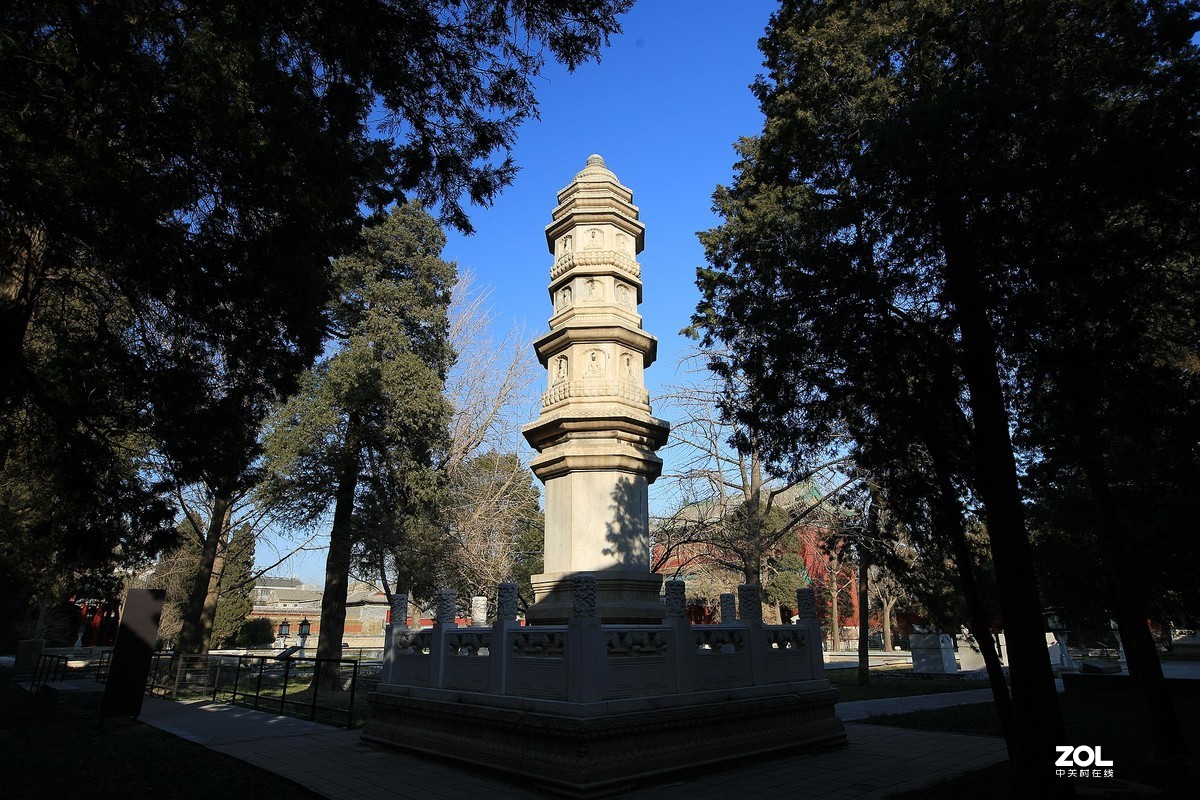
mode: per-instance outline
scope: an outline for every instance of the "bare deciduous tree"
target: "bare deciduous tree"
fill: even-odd
[[[536,490],[526,461],[520,457],[519,427],[530,401],[530,389],[538,375],[527,335],[521,327],[512,327],[499,338],[494,335],[498,317],[490,303],[490,290],[479,286],[473,273],[464,272],[455,286],[449,310],[449,338],[458,358],[447,376],[444,392],[453,409],[450,424],[450,444],[442,464],[449,483],[451,502],[445,513],[446,550],[439,559],[446,568],[437,580],[452,581],[462,592],[491,596],[497,584],[520,575],[531,546],[529,528],[540,523]],[[374,562],[374,571],[390,602],[394,582],[383,573],[390,567],[385,558]]]
[[[837,471],[846,458],[835,453],[813,453],[812,462],[784,475],[774,475],[756,444],[755,431],[725,420],[720,412],[722,398],[732,395],[729,387],[702,365],[720,355],[709,352],[694,352],[683,360],[692,381],[672,387],[657,403],[673,421],[672,436],[664,451],[673,467],[661,478],[660,505],[673,511],[654,519],[655,566],[693,575],[705,567],[707,583],[719,589],[738,582],[758,584],[769,603],[769,614],[778,619],[779,604],[788,600],[783,597],[772,598],[770,580],[787,553],[797,550],[797,535],[804,526],[824,526],[833,522],[829,500],[853,481]]]

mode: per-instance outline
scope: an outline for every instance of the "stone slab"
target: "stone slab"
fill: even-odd
[[[974,636],[969,634],[957,634],[956,638],[959,667],[964,671],[986,670],[986,664],[978,643]]]
[[[955,674],[958,670],[951,638],[944,634],[915,634],[909,637],[913,663],[913,671],[917,673],[938,674]]]
[[[99,708],[105,689],[104,684],[89,680],[67,680],[46,683],[39,686],[36,701],[44,708],[66,716],[72,716],[92,711]]]
[[[15,671],[19,674],[33,673],[38,667],[41,656],[45,648],[45,639],[31,639],[29,640],[22,640],[18,642],[14,666]]]

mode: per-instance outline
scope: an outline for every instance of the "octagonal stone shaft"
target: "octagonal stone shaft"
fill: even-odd
[[[533,577],[537,602],[528,615],[533,622],[563,622],[569,614],[569,576],[585,572],[597,576],[599,615],[606,621],[644,622],[663,618],[658,595],[662,577],[650,573],[647,486],[661,474],[662,462],[654,452],[665,443],[670,426],[652,415],[643,372],[656,358],[657,340],[642,329],[637,309],[642,297],[641,269],[635,258],[644,244],[644,230],[630,190],[622,185],[597,154],[559,195],[546,236],[553,259],[548,290],[552,306],[549,331],[534,342],[538,358],[548,373],[540,418],[522,428],[525,437],[539,453],[530,466],[546,487],[545,573]]]

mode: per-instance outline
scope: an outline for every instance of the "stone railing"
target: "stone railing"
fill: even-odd
[[[542,394],[542,407],[546,408],[569,398],[602,397],[619,397],[640,404],[648,405],[650,399],[648,390],[636,382],[624,380],[612,381],[602,378],[585,378],[580,380],[563,381],[554,385]]]
[[[724,626],[697,626],[693,627],[694,644],[698,653],[702,654],[712,652],[728,654],[744,650],[745,642],[745,628],[734,624]]]
[[[399,651],[407,655],[428,655],[430,651],[432,631],[427,629],[411,631],[398,629],[392,643]]]
[[[635,630],[627,629],[606,629],[607,636],[606,643],[607,654],[611,657],[652,656],[664,656],[667,652],[667,640],[662,631],[655,629],[639,629]]]
[[[488,655],[490,651],[491,631],[478,631],[469,629],[461,632],[456,631],[449,634],[446,638],[447,652],[452,655],[469,656]]]
[[[508,639],[510,647],[509,651],[513,656],[526,657],[562,657],[564,653],[566,637],[565,630],[553,629],[540,627],[538,628],[520,628],[509,633]]]
[[[573,578],[574,609],[567,625],[521,627],[516,620],[512,584],[503,584],[497,605],[503,613],[490,627],[460,627],[451,620],[417,632],[398,626],[390,628],[381,685],[409,686],[577,702],[589,702],[818,680],[824,678],[820,628],[814,616],[801,616],[796,625],[766,626],[754,612],[760,607],[754,587],[743,589],[738,598],[746,616],[737,615],[732,600],[721,604],[726,618],[716,625],[692,625],[679,610],[682,582],[669,581],[662,625],[604,625],[597,615],[594,575],[578,575]],[[802,596],[796,606],[803,611],[815,608]]]

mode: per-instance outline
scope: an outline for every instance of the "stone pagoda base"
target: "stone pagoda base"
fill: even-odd
[[[843,723],[834,716],[835,690],[822,680],[792,684],[582,704],[512,697],[482,696],[452,691],[383,686],[371,696],[372,716],[364,728],[363,739],[499,772],[511,781],[572,798],[599,798],[672,773],[743,760],[752,756],[845,744]]]
[[[380,684],[369,697],[373,712],[362,733],[365,740],[458,761],[569,797],[597,798],[667,774],[770,753],[844,744],[845,730],[833,711],[838,693],[825,677],[820,632],[810,588],[798,592],[799,619],[795,625],[763,626],[757,586],[741,586],[739,619],[732,594],[722,596],[722,624],[693,625],[686,619],[683,581],[668,581],[657,624],[606,624],[596,615],[597,577],[575,575],[567,624],[517,625],[515,584],[500,585],[497,620],[489,627],[459,627],[454,623],[455,599],[449,589],[438,592],[438,621],[431,629],[390,628]]]
[[[605,624],[660,624],[664,616],[664,608],[660,595],[663,580],[661,575],[641,570],[606,570],[596,572],[596,606],[600,617]],[[565,624],[572,615],[573,596],[572,581],[574,573],[542,573],[530,577],[537,601],[526,610],[526,619],[531,625]]]

